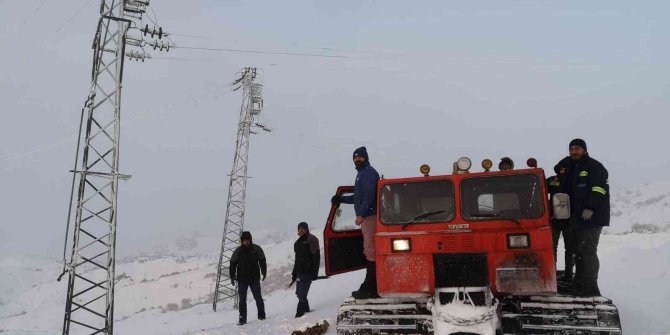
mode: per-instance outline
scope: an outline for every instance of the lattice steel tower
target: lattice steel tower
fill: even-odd
[[[142,49],[146,45],[168,50],[170,43],[160,39],[165,35],[161,28],[141,27],[141,20],[150,0],[101,0],[100,15],[93,43],[93,65],[90,91],[82,111],[70,202],[66,235],[65,257],[71,216],[74,208],[74,227],[70,262],[64,262],[63,272],[58,279],[67,273],[69,277],[63,327],[63,333],[113,334],[115,261],[118,180],[130,177],[119,172],[119,151],[122,77],[124,64],[124,56],[137,60],[151,58]],[[151,36],[152,40],[144,41],[142,35],[133,38],[128,33],[131,29]],[[126,50],[126,45],[135,46],[138,50]],[[75,182],[78,178],[79,183],[75,193]],[[79,164],[80,150],[84,150]],[[76,193],[76,204],[72,205]],[[159,39],[152,39],[157,34]]]
[[[243,96],[238,127],[235,155],[232,170],[230,176],[227,206],[221,250],[217,271],[216,283],[213,301],[213,308],[216,312],[217,303],[228,298],[234,298],[234,309],[238,307],[238,299],[237,292],[230,281],[229,272],[230,259],[234,250],[239,244],[239,239],[243,230],[245,210],[247,175],[249,143],[249,136],[256,133],[251,128],[259,128],[265,131],[271,130],[253,120],[261,113],[263,105],[262,90],[262,84],[258,81],[256,68],[246,68],[242,69],[241,77],[235,80],[233,84],[238,85],[235,89],[243,88]]]

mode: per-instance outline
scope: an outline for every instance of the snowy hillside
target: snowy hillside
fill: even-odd
[[[116,310],[115,334],[289,334],[294,329],[307,326],[325,319],[334,325],[337,307],[358,285],[365,274],[360,271],[314,282],[310,295],[310,304],[314,311],[299,319],[293,319],[297,302],[292,288],[288,288],[292,258],[292,244],[297,236],[292,233],[279,233],[271,231],[254,231],[254,242],[263,246],[268,257],[268,278],[262,283],[268,320],[257,322],[255,304],[249,304],[249,324],[240,327],[236,325],[237,314],[228,303],[220,304],[217,312],[212,311],[211,301],[220,240],[218,236],[194,233],[138,254],[120,258],[117,263]],[[663,231],[670,219],[665,213],[670,210],[669,199],[662,184],[623,191],[613,196],[613,219],[608,234],[602,236],[599,253],[601,257],[600,285],[604,295],[614,300],[619,309],[625,334],[670,334],[670,319],[666,317],[670,295],[670,231]],[[66,283],[54,281],[60,272],[60,265],[56,262],[21,256],[0,256],[0,334],[59,334],[62,324]],[[312,230],[317,236],[321,235],[321,227]],[[654,224],[656,228],[638,224]],[[335,334],[332,326],[328,334]]]
[[[648,183],[638,187],[625,189],[619,191],[613,190],[611,201],[612,207],[611,211],[612,219],[612,225],[606,230],[610,233],[624,233],[632,230],[641,232],[670,231],[670,181],[664,182]]]

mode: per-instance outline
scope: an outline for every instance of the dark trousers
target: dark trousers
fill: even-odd
[[[599,260],[597,254],[597,249],[602,228],[601,226],[591,227],[593,226],[585,227],[576,226],[574,230],[576,235],[577,245],[576,272],[574,282],[577,287],[587,292],[598,291],[598,284],[597,284],[599,268]]]
[[[256,304],[258,315],[257,313],[259,319],[264,319],[265,315],[264,302],[262,298],[261,291],[260,280],[243,281],[239,280],[238,283],[239,305],[239,317],[240,321],[246,322],[247,318],[247,294],[248,288],[250,288]]]
[[[298,304],[296,314],[301,316],[303,314],[310,311],[309,303],[307,298],[308,294],[312,281],[312,275],[308,273],[298,274],[296,285],[296,295],[299,301]]]
[[[570,220],[564,220],[552,219],[551,222],[552,233],[554,252],[554,261],[557,262],[557,252],[558,244],[561,234],[563,235],[564,243],[564,248],[565,272],[566,276],[573,276],[573,268],[575,263],[576,247],[576,238],[574,228],[570,224]]]

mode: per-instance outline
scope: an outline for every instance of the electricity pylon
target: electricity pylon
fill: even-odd
[[[70,262],[64,262],[63,272],[58,280],[66,273],[69,275],[63,327],[63,333],[113,334],[116,236],[117,218],[117,199],[118,181],[131,177],[119,172],[119,151],[122,77],[125,57],[143,61],[150,56],[142,50],[126,50],[126,45],[142,48],[147,45],[165,50],[169,42],[154,40],[146,41],[141,37],[128,36],[128,32],[134,29],[152,37],[157,34],[159,39],[166,35],[160,29],[138,26],[150,0],[101,0],[100,15],[93,43],[93,59],[91,88],[82,111],[70,202],[66,234],[66,247],[69,234],[70,221],[73,208],[75,217]],[[78,169],[80,149],[83,149],[80,168]],[[79,183],[75,194],[75,182],[78,177]],[[77,194],[74,208],[72,202]],[[64,261],[66,251],[64,247]],[[83,136],[84,142],[80,144]]]
[[[235,155],[230,176],[228,198],[220,256],[217,268],[217,274],[213,302],[213,308],[216,312],[217,302],[230,298],[234,299],[234,309],[238,308],[238,296],[234,286],[230,281],[229,268],[230,259],[234,250],[239,244],[239,239],[243,230],[244,222],[246,194],[249,142],[250,135],[255,133],[252,128],[259,128],[265,131],[271,131],[267,127],[253,121],[262,111],[263,106],[262,89],[262,83],[257,82],[257,73],[256,68],[243,68],[241,76],[234,81],[233,85],[239,85],[233,90],[243,89],[243,96],[238,127]]]

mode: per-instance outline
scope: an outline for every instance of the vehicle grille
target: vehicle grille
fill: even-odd
[[[486,254],[434,254],[435,284],[437,288],[444,287],[480,287],[489,285]]]

